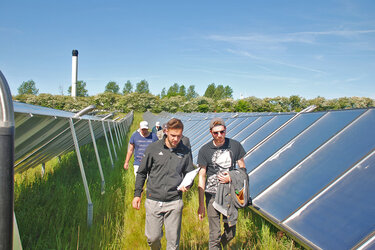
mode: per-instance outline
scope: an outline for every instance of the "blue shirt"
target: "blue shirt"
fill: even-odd
[[[151,144],[153,142],[158,140],[158,139],[156,135],[157,134],[151,133],[146,137],[144,137],[137,131],[135,131],[132,135],[130,139],[129,143],[134,145],[134,165],[140,165],[140,163],[144,155],[145,151],[149,144]]]

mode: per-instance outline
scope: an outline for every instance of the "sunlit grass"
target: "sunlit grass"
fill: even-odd
[[[106,183],[106,194],[101,195],[101,181],[94,151],[92,145],[81,146],[81,152],[91,197],[94,207],[93,225],[89,229],[87,225],[87,201],[75,151],[62,156],[60,163],[56,158],[46,164],[45,173],[42,178],[40,166],[15,176],[15,210],[22,243],[24,249],[149,249],[144,234],[145,218],[144,197],[139,211],[132,208],[131,203],[134,191],[134,174],[131,160],[130,169],[126,171],[123,168],[128,140],[132,132],[136,130],[142,118],[141,114],[136,113],[131,127],[122,148],[117,151],[118,158],[112,168],[105,140],[103,138],[97,143]],[[282,234],[277,234],[278,230],[248,208],[240,210],[236,236],[230,244],[231,249],[293,249],[297,246],[293,241]],[[180,245],[180,249],[208,249],[208,223],[207,218],[200,222],[197,217],[198,197],[196,182],[189,192],[183,195],[184,204]],[[164,236],[162,242],[163,250],[167,244]]]

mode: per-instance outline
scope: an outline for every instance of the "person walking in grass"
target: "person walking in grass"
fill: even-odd
[[[174,118],[168,121],[165,131],[166,135],[163,139],[157,141],[149,145],[146,150],[138,170],[135,183],[134,198],[132,202],[133,208],[140,210],[141,196],[144,184],[147,177],[147,186],[145,206],[146,211],[145,234],[147,238],[147,242],[151,249],[160,249],[162,245],[160,241],[163,235],[163,224],[164,224],[167,243],[167,249],[178,249],[179,245],[181,226],[183,204],[182,197],[182,193],[187,191],[190,187],[183,186],[177,189],[187,172],[194,170],[190,148],[183,144],[181,141],[183,130],[183,123],[178,119]]]
[[[133,164],[135,177],[137,174],[137,172],[141,161],[144,155],[144,153],[147,147],[153,142],[158,140],[156,134],[152,133],[149,132],[148,128],[148,122],[146,121],[142,121],[141,120],[139,129],[133,133],[131,137],[129,142],[128,149],[124,165],[124,169],[127,170],[129,166],[129,162],[134,152],[134,162]]]
[[[201,221],[205,216],[204,196],[206,199],[206,203],[209,226],[209,249],[219,249],[226,246],[229,241],[234,238],[236,232],[237,210],[232,204],[232,199],[224,205],[218,204],[232,195],[229,193],[222,193],[226,190],[220,184],[232,183],[226,186],[230,188],[235,184],[231,181],[238,179],[241,186],[245,186],[246,180],[248,184],[248,178],[243,157],[245,156],[245,150],[239,142],[225,137],[226,131],[226,127],[224,121],[220,118],[215,118],[210,121],[210,132],[213,139],[199,149],[197,164],[200,168],[198,185],[199,199],[198,217]],[[221,215],[223,216],[224,228],[224,232],[222,235],[220,225]],[[236,162],[241,170],[235,170]],[[214,198],[225,197],[220,200]],[[241,205],[245,206],[247,201]],[[221,196],[218,190],[221,190]]]

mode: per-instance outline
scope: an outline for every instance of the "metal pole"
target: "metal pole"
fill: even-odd
[[[104,123],[104,121],[102,121],[102,125],[105,138],[106,142],[110,157],[112,165],[112,169],[114,166],[114,164],[111,151],[107,135],[106,130]]]
[[[90,195],[88,187],[88,185],[84,169],[78,143],[77,137],[75,131],[73,122],[72,118],[69,118],[69,121],[72,135],[78,160],[79,165],[83,182],[86,195],[88,204],[88,208],[87,221],[89,228],[92,224],[93,216],[93,206]]]
[[[114,132],[116,137],[118,147],[121,148],[121,145],[119,139],[119,135],[118,137],[116,122],[112,122],[113,128],[114,128]]]
[[[105,192],[105,182],[104,177],[100,160],[95,139],[95,136],[92,127],[91,120],[87,120],[89,121],[89,127],[92,139],[95,152],[97,160],[100,173],[102,182],[101,183],[101,194],[103,195]]]
[[[11,93],[7,81],[0,70],[0,149],[1,147],[0,154],[0,250],[7,250],[13,248],[13,232],[14,190],[14,144],[15,128],[13,104]]]
[[[108,122],[108,129],[110,134],[111,140],[113,147],[116,160],[117,160],[118,157],[117,156],[116,149],[114,143],[113,136],[111,130],[110,124],[108,120],[107,124]]]

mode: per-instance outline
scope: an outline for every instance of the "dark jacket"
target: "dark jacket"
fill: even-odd
[[[249,190],[249,178],[245,168],[240,168],[228,172],[231,178],[231,182],[223,184],[221,183],[219,184],[213,205],[215,209],[227,217],[227,222],[230,227],[236,225],[238,216],[238,208],[242,208],[247,207],[250,201]],[[237,197],[242,193],[241,202]]]
[[[182,199],[182,192],[177,190],[177,187],[181,182],[186,173],[194,169],[191,154],[191,150],[182,143],[180,142],[176,148],[170,150],[165,144],[165,139],[159,140],[149,145],[146,150],[138,170],[136,179],[134,195],[136,197],[140,197],[143,190],[143,186],[147,177],[147,198],[158,201],[170,201]]]

